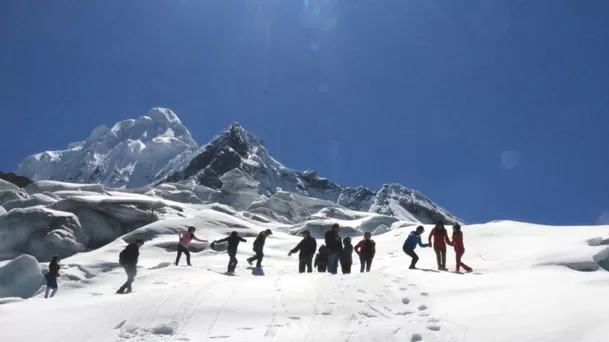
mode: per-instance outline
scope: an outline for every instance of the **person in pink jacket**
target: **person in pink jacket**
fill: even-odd
[[[184,253],[186,257],[187,265],[191,267],[190,254],[188,248],[192,240],[195,240],[201,242],[207,242],[207,240],[203,240],[196,237],[194,233],[196,229],[193,226],[189,227],[187,232],[179,232],[179,242],[177,252],[177,257],[175,263],[176,267],[177,266],[181,257],[182,253]]]

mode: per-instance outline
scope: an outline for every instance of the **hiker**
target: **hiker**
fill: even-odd
[[[343,248],[340,254],[340,259],[341,269],[343,274],[351,274],[351,267],[353,262],[352,257],[353,250],[354,248],[351,242],[351,238],[346,236],[343,240]]]
[[[456,272],[460,274],[460,270],[461,266],[467,273],[474,271],[468,266],[461,261],[461,259],[465,251],[464,247],[463,238],[463,234],[461,230],[461,226],[459,224],[455,224],[453,227],[452,243],[456,254]]]
[[[54,255],[48,266],[49,270],[45,276],[46,282],[45,299],[50,297],[54,297],[58,289],[57,279],[59,276],[59,271],[61,267],[60,262],[60,258]],[[48,295],[51,291],[50,296]]]
[[[301,234],[303,235],[303,239],[298,243],[296,247],[291,250],[288,254],[288,257],[295,253],[299,251],[299,273],[304,273],[306,268],[307,273],[312,273],[312,268],[313,258],[317,249],[317,244],[316,240],[312,237],[309,230],[303,230]]]
[[[128,244],[124,250],[119,254],[119,264],[124,268],[128,278],[126,282],[118,289],[116,293],[119,294],[129,293],[132,292],[132,284],[137,274],[137,266],[139,255],[139,248],[144,244],[143,240],[138,239],[134,242]]]
[[[261,268],[261,263],[264,256],[263,251],[264,246],[266,239],[269,235],[272,235],[272,232],[269,228],[264,231],[260,232],[254,242],[253,251],[255,252],[255,256],[248,258],[247,261],[251,266],[254,260],[257,260],[256,268]]]
[[[360,272],[364,272],[364,268],[368,272],[370,272],[372,260],[373,260],[376,251],[375,248],[375,242],[371,238],[371,232],[366,232],[363,239],[354,247],[355,252],[357,253],[360,259]]]
[[[212,249],[214,248],[213,245],[224,242],[228,242],[227,252],[229,256],[229,261],[227,269],[227,273],[233,273],[238,263],[236,257],[238,246],[240,242],[248,242],[244,238],[240,237],[236,231],[232,231],[228,237],[212,242]]]
[[[339,225],[335,222],[330,230],[327,231],[325,235],[325,244],[328,249],[328,261],[327,263],[328,267],[328,271],[333,274],[337,274],[338,270],[338,266],[340,255],[343,249],[341,237],[338,234],[340,229]]]
[[[404,253],[411,257],[412,259],[409,269],[416,269],[416,264],[419,259],[418,255],[414,251],[417,245],[423,248],[431,246],[428,244],[423,244],[421,241],[421,236],[424,231],[424,226],[418,226],[415,231],[412,231],[407,238],[404,243],[403,248]]]
[[[319,248],[317,255],[315,256],[314,265],[317,268],[318,272],[322,273],[326,272],[328,264],[328,248],[324,245],[322,244]]]
[[[196,229],[192,226],[188,228],[188,232],[179,232],[179,242],[177,250],[177,255],[175,265],[178,266],[182,253],[184,253],[186,257],[187,265],[191,267],[190,253],[188,248],[192,240],[203,242],[208,242],[207,240],[203,240],[196,237],[194,233]]]
[[[428,238],[428,244],[432,245],[436,255],[438,270],[447,270],[446,265],[446,252],[447,248],[446,245],[453,245],[449,239],[447,231],[441,221],[438,221],[435,226],[431,231]],[[433,240],[433,246],[432,244],[432,238]]]

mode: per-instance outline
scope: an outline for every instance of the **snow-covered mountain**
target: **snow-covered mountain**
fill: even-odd
[[[148,114],[136,120],[126,120],[118,123],[110,129],[104,126],[97,127],[86,141],[71,144],[67,150],[44,152],[27,157],[18,168],[18,173],[26,176],[34,181],[47,179],[79,183],[100,183],[108,186],[129,188],[158,185],[164,183],[179,183],[191,186],[201,185],[212,190],[232,193],[229,205],[243,210],[252,205],[259,207],[261,202],[278,193],[289,192],[328,201],[358,211],[373,212],[414,222],[429,223],[441,220],[451,223],[461,221],[418,191],[407,188],[399,184],[385,184],[377,191],[364,187],[351,188],[337,184],[317,175],[315,171],[298,171],[290,169],[272,157],[259,138],[247,131],[238,123],[233,124],[216,136],[207,144],[199,147],[174,113],[170,109],[154,108]],[[202,202],[222,201],[217,194],[209,198],[200,198]],[[238,199],[234,198],[234,193],[239,193]]]
[[[100,183],[114,187],[137,187],[146,185],[164,176],[161,171],[177,156],[190,149],[194,149],[198,147],[188,130],[171,110],[162,108],[152,108],[147,114],[138,118],[121,121],[110,128],[104,125],[98,126],[86,140],[70,144],[66,150],[42,152],[28,157],[19,165],[17,173],[34,180],[56,180],[83,183]]]
[[[178,182],[203,185],[217,190],[222,187],[221,177],[230,170],[238,169],[258,182],[258,189],[262,195],[270,196],[281,190],[320,199],[327,200],[354,210],[374,212],[407,220],[429,223],[441,220],[452,223],[461,221],[444,209],[438,206],[421,193],[398,184],[385,184],[378,192],[365,187],[350,188],[342,186],[317,175],[315,171],[306,171],[302,172],[290,169],[272,157],[259,138],[247,131],[239,123],[234,123],[195,152],[190,154],[191,158],[160,182]]]

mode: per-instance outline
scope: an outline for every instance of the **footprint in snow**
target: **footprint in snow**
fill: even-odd
[[[394,314],[396,315],[405,316],[413,314],[413,312],[411,311],[401,311],[403,312],[398,312]]]
[[[418,308],[418,310],[423,311],[428,309],[428,306],[426,305],[419,305]]]
[[[429,293],[425,292],[421,292],[421,296],[429,296]]]
[[[217,336],[211,336],[208,338],[213,339],[223,339],[230,338],[230,336],[226,335],[221,335]]]
[[[289,319],[294,320],[300,320],[301,318],[302,317],[295,316],[292,316],[288,317]]]
[[[430,325],[426,327],[430,330],[436,332],[441,330],[441,327],[437,325]]]
[[[322,312],[319,314],[326,316],[333,314],[330,312]]]
[[[410,341],[413,342],[423,341],[422,340],[422,336],[419,334],[412,334]]]
[[[403,297],[405,298],[402,298],[402,303],[406,305],[410,303],[410,301],[407,297]]]
[[[252,330],[255,328],[249,327],[245,327],[241,328],[238,329],[242,330]]]
[[[431,318],[427,321],[430,323],[435,323],[439,322],[439,320],[435,318]]]
[[[378,316],[372,313],[368,312],[361,311],[363,312],[358,312],[358,314],[364,316],[368,318],[373,318],[378,317]]]
[[[406,291],[409,289],[405,287],[403,287],[398,288],[402,291]]]

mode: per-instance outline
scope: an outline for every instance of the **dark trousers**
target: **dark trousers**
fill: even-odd
[[[132,291],[132,284],[137,274],[137,266],[134,264],[125,264],[127,265],[122,265],[124,268],[127,275],[127,280],[121,287],[117,292],[118,293],[124,293],[126,289],[127,293],[128,293]]]
[[[236,251],[230,251],[229,249],[228,253],[229,257],[229,261],[227,271],[230,272],[234,272],[236,267],[238,263],[238,261],[236,257]]]
[[[304,273],[306,268],[306,273],[311,273],[312,271],[312,265],[313,255],[309,256],[306,256],[300,257],[299,262],[299,273]]]
[[[410,263],[410,268],[416,268],[416,263],[418,262],[419,258],[417,254],[415,253],[414,249],[404,248],[403,250],[405,254],[406,254],[412,258],[411,265]]]
[[[261,263],[263,259],[264,255],[262,250],[254,250],[255,254],[255,256],[248,258],[248,260],[250,263],[256,260],[257,260],[257,262],[256,267],[260,268],[261,267]]]
[[[179,263],[179,261],[181,257],[181,256],[183,252],[186,257],[188,267],[189,266],[191,265],[190,258],[190,253],[188,249],[179,244],[178,247],[177,251],[177,255],[175,263],[176,267]]]
[[[443,246],[434,246],[434,250],[436,254],[437,262],[439,270],[440,269],[446,269],[446,247],[445,245]]]
[[[341,269],[343,274],[349,274],[351,273],[351,269],[352,263],[342,263],[341,261]]]
[[[374,258],[370,257],[360,257],[360,272],[364,272],[364,269],[366,272],[370,272],[372,260]]]
[[[327,270],[327,265],[325,264],[318,264],[317,269],[319,273],[325,273]]]
[[[471,272],[473,270],[472,269],[461,261],[463,255],[465,251],[466,250],[455,250],[456,254],[456,271],[459,272],[461,267],[467,272]]]

